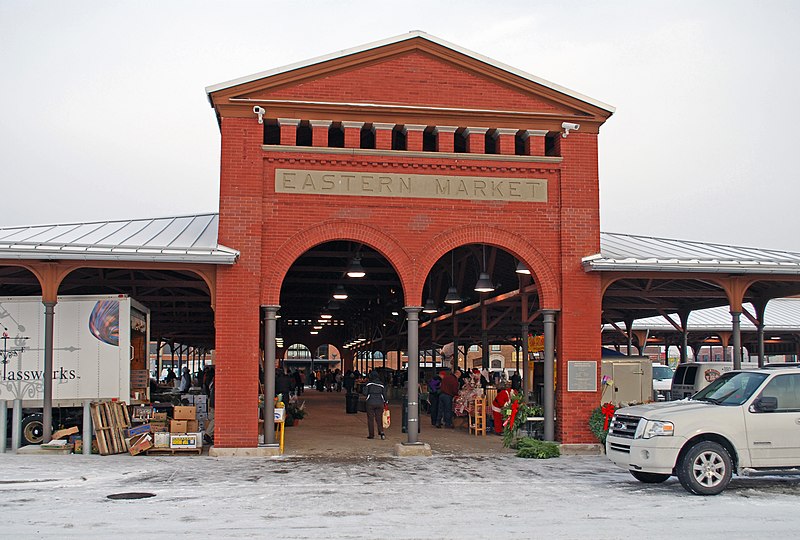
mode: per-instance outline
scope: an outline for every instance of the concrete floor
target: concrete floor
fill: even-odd
[[[395,444],[408,441],[408,435],[402,432],[402,398],[390,399],[392,425],[386,432],[386,440],[367,439],[366,413],[347,414],[345,408],[345,392],[326,392],[307,389],[300,397],[300,402],[305,401],[306,416],[298,426],[286,427],[285,432],[285,456],[361,457],[366,456],[385,457],[392,456]],[[503,447],[501,437],[490,434],[483,436],[469,435],[466,418],[455,419],[455,429],[437,429],[432,426],[430,416],[422,413],[420,417],[421,431],[417,440],[429,444],[434,455],[490,455],[514,452]]]

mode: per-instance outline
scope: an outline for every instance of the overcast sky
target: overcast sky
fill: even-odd
[[[0,226],[22,225],[191,214],[218,210],[219,130],[204,90],[206,86],[418,29],[617,107],[617,111],[600,130],[601,221],[603,231],[656,236],[800,251],[800,174],[797,169],[800,81],[796,58],[800,50],[800,1],[664,1],[522,1],[518,2],[350,1],[142,1],[116,2],[1,0],[0,11],[0,96],[5,107],[0,124]]]

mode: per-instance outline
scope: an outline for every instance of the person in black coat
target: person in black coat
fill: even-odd
[[[369,381],[364,387],[363,393],[367,396],[366,403],[366,408],[368,428],[368,439],[373,439],[375,434],[375,425],[381,439],[385,439],[385,434],[383,429],[382,420],[383,409],[386,402],[384,389],[384,385],[381,383],[379,375],[375,370],[369,373]]]
[[[282,369],[276,369],[275,390],[275,395],[282,394],[282,399],[284,404],[289,402],[289,396],[293,386],[293,379]]]

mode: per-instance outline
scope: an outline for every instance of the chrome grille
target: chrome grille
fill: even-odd
[[[615,415],[612,419],[609,426],[609,435],[613,435],[617,437],[633,439],[640,420],[639,417],[620,415]]]
[[[630,445],[620,444],[621,443],[616,443],[609,441],[609,450],[612,451],[616,451],[628,454],[630,453]]]

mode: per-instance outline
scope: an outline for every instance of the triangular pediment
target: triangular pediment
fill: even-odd
[[[213,104],[266,102],[342,106],[395,106],[399,109],[443,111],[488,111],[505,114],[539,115],[553,117],[582,117],[602,122],[613,112],[613,108],[569,90],[420,33],[411,33],[404,39],[397,39],[326,57],[216,85],[207,89]]]

